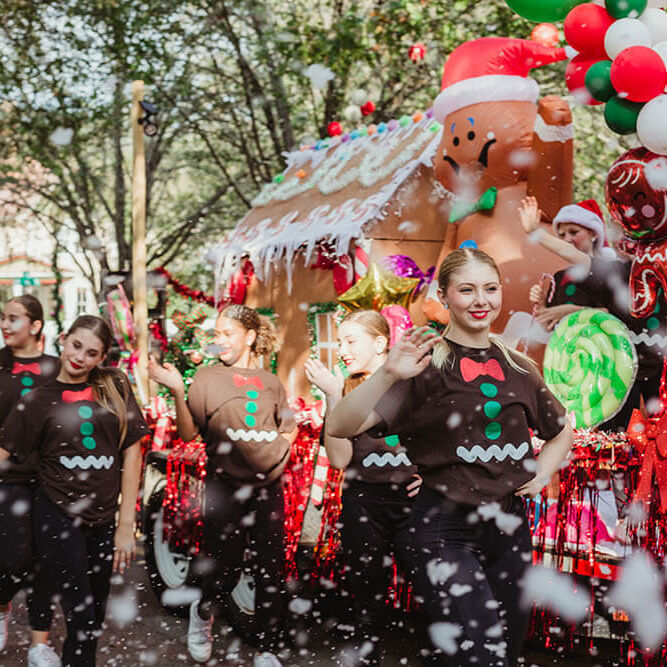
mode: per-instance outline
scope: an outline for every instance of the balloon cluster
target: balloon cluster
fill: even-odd
[[[599,1],[578,4],[569,11],[564,22],[564,32],[567,43],[578,52],[568,65],[565,76],[568,89],[584,104],[593,105],[605,103],[604,116],[608,126],[618,134],[630,134],[636,132],[642,145],[655,153],[667,155],[667,125],[663,120],[667,111],[667,96],[664,89],[667,84],[667,12],[658,6],[666,0],[605,0],[603,7]]]

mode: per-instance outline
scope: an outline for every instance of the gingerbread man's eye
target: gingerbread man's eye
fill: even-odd
[[[474,140],[475,136],[475,132],[471,130],[471,131],[468,132],[467,137],[470,141]]]
[[[460,139],[458,137],[454,137],[453,142],[453,144],[454,146],[458,146],[460,143]]]

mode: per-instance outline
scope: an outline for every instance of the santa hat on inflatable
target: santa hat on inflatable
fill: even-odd
[[[531,69],[567,59],[575,54],[569,47],[559,48],[544,46],[533,41],[514,38],[486,37],[464,43],[451,53],[444,67],[440,93],[434,102],[434,118],[443,123],[448,114],[470,105],[483,102],[506,101],[526,101],[535,103],[539,94],[539,87],[536,81],[527,77]]]
[[[604,254],[612,254],[607,251],[614,252],[609,246],[605,225],[602,212],[597,202],[593,199],[588,199],[575,204],[566,205],[559,210],[552,223],[555,232],[558,232],[558,225],[564,223],[574,223],[591,231],[595,234],[596,238],[594,246],[597,250],[604,249]]]

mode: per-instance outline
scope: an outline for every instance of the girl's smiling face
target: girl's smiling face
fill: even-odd
[[[338,334],[339,350],[339,356],[344,362],[348,371],[352,374],[364,372],[374,372],[378,364],[378,360],[387,349],[388,345],[386,338],[379,336],[375,337],[367,332],[362,325],[356,322],[344,322],[340,325]]]
[[[68,382],[77,383],[87,381],[91,371],[103,361],[106,355],[103,342],[91,331],[85,328],[78,328],[68,335],[61,338],[63,349],[61,353],[61,379]]]
[[[444,294],[439,290],[441,301],[449,308],[451,324],[464,332],[477,333],[489,328],[500,313],[502,302],[502,290],[497,272],[490,266],[477,261],[471,260],[454,273]]]
[[[22,304],[16,301],[10,301],[5,306],[2,312],[0,324],[0,328],[5,344],[12,349],[20,349],[31,343],[33,338],[32,330],[38,330],[39,326],[39,322],[31,322],[26,309]]]
[[[233,366],[237,365],[244,355],[250,350],[256,335],[254,331],[245,329],[238,320],[223,316],[218,317],[215,327],[215,334],[214,342],[220,349],[219,358],[226,366]]]

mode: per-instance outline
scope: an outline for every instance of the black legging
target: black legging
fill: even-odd
[[[65,615],[67,634],[63,647],[62,660],[63,667],[94,667],[98,637],[104,620],[112,570],[114,525],[92,526],[77,525],[41,492],[37,491],[34,504],[34,522],[36,547],[40,559],[52,577],[56,591],[61,595],[60,602]]]
[[[206,475],[203,520],[206,554],[198,559],[195,570],[202,574],[203,586],[200,613],[211,613],[235,587],[242,569],[244,552],[247,546],[251,549],[255,588],[255,613],[257,636],[253,638],[260,647],[267,650],[276,650],[280,646],[286,609],[284,527],[284,500],[282,482],[277,480],[264,487],[255,488],[245,485],[239,486],[221,479],[210,469]]]
[[[0,483],[0,604],[7,605],[21,588],[26,588],[28,613],[31,629],[38,631],[49,631],[52,620],[51,596],[53,592],[49,576],[41,576],[37,560],[34,556],[32,528],[32,521],[34,488],[27,484],[14,484]]]
[[[515,497],[506,499],[501,520],[516,517],[515,530],[506,532],[497,525],[495,518],[484,518],[476,506],[456,503],[427,488],[421,488],[413,509],[415,564],[414,583],[417,593],[423,600],[430,623],[429,631],[443,663],[459,666],[473,664],[479,667],[505,667],[516,664],[528,626],[530,611],[520,605],[521,581],[531,561],[531,538],[522,499]]]
[[[407,576],[412,565],[410,527],[412,503],[404,489],[388,484],[374,484],[350,481],[343,492],[341,518],[342,526],[341,537],[346,569],[344,583],[353,601],[355,625],[358,635],[365,641],[377,642],[387,631],[387,611],[385,600],[392,570],[390,555],[394,555]]]

